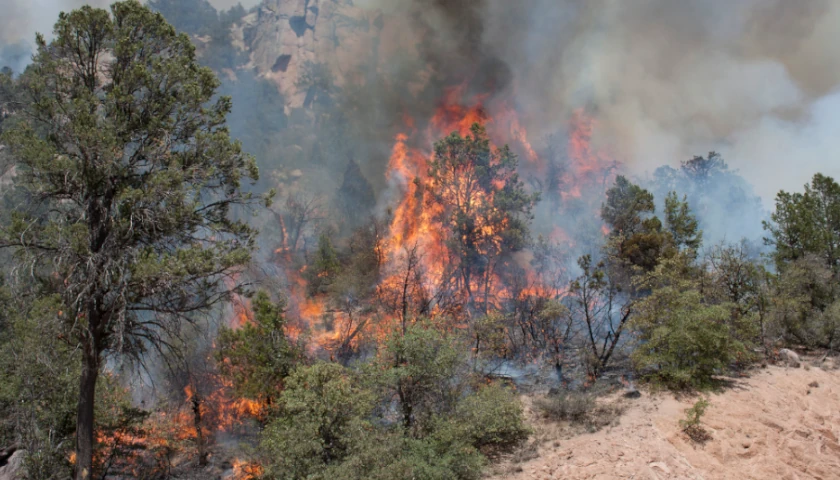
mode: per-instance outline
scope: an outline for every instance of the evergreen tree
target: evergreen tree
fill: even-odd
[[[681,201],[676,193],[672,191],[667,196],[665,200],[665,213],[667,229],[670,233],[675,247],[681,250],[687,248],[696,252],[702,243],[702,231],[699,230],[696,218],[690,211],[686,195]]]
[[[625,176],[618,176],[614,184],[607,192],[607,199],[601,210],[601,217],[611,229],[607,249],[615,264],[616,273],[620,270],[626,270],[625,275],[633,275],[634,268],[649,272],[656,266],[669,244],[670,236],[663,228],[661,220],[654,215],[655,209],[654,197],[650,192],[631,182]]]
[[[747,345],[741,339],[751,337],[740,330],[743,325],[732,323],[732,312],[735,306],[725,302],[711,301],[703,295],[699,281],[693,274],[692,258],[682,253],[671,258],[662,260],[653,271],[637,279],[644,289],[649,290],[650,294],[634,304],[634,316],[629,324],[635,331],[638,344],[631,355],[635,365],[642,375],[660,382],[672,389],[680,389],[712,386],[713,376],[726,370],[733,361],[747,360],[748,352]]]
[[[819,256],[836,275],[840,275],[840,185],[833,178],[817,173],[803,193],[791,193],[780,191],[776,198],[776,210],[771,216],[771,220],[764,223],[764,227],[771,235],[764,241],[776,249],[775,258],[778,266],[781,270],[786,263],[800,259],[809,254]]]
[[[713,151],[709,153],[707,157],[695,156],[691,159],[681,163],[681,171],[688,179],[703,187],[714,179],[719,174],[727,173],[729,170],[728,166],[721,156],[721,155]]]
[[[305,276],[308,281],[307,287],[310,295],[314,295],[327,293],[330,287],[340,272],[341,268],[337,253],[328,234],[322,233],[319,237],[318,247],[314,255],[314,259],[308,266]]]
[[[220,331],[216,340],[217,350],[216,355],[221,373],[231,379],[235,390],[238,395],[248,398],[264,401],[271,405],[277,396],[282,391],[284,380],[291,372],[303,354],[302,350],[287,338],[285,329],[284,304],[273,304],[265,292],[259,292],[253,300],[253,322],[246,323],[236,330],[224,327]]]
[[[607,198],[601,210],[601,217],[610,227],[613,235],[622,235],[629,237],[644,230],[643,222],[646,217],[650,216],[655,212],[654,197],[650,192],[631,182],[625,176],[617,176],[613,186],[606,191]]]
[[[197,64],[194,46],[158,15],[136,1],[116,2],[109,11],[87,7],[59,16],[51,43],[39,34],[33,63],[21,77],[20,88],[27,100],[22,123],[3,135],[16,161],[15,188],[24,200],[0,235],[0,245],[14,249],[17,263],[62,298],[63,335],[80,346],[81,368],[76,425],[76,479],[92,478],[94,403],[99,375],[107,355],[138,355],[148,348],[163,348],[162,335],[173,326],[191,319],[229,297],[225,277],[249,259],[254,233],[244,222],[230,218],[234,208],[257,200],[240,191],[242,181],[257,176],[256,165],[229,136],[224,120],[231,107],[229,98],[214,98],[219,83],[211,71]]]

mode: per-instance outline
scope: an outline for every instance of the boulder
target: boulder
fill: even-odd
[[[780,361],[786,365],[795,368],[799,368],[801,364],[801,360],[797,353],[791,350],[787,349],[781,349],[779,352]]]
[[[641,392],[634,387],[630,387],[626,389],[623,395],[626,398],[632,399],[636,399],[641,397]]]
[[[23,468],[26,452],[25,450],[15,450],[5,461],[5,462],[0,468],[0,480],[20,480],[24,478]]]

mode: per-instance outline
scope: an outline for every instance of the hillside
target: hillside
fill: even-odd
[[[627,408],[616,425],[595,433],[570,436],[562,427],[533,419],[539,445],[536,458],[521,463],[505,462],[497,466],[494,478],[501,479],[738,479],[840,479],[840,375],[830,362],[823,368],[810,367],[797,369],[775,366],[755,370],[749,378],[735,379],[727,389],[709,396],[711,405],[703,419],[703,426],[710,432],[712,439],[702,445],[692,442],[680,429],[678,421],[684,417],[684,410],[692,405],[696,397],[675,398],[671,393],[645,394],[639,399],[612,400],[623,404]]]

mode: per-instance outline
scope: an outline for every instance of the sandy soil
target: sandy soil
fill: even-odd
[[[698,397],[675,398],[669,393],[645,394],[640,398],[613,400],[624,404],[626,409],[615,425],[595,433],[570,436],[560,425],[545,423],[535,425],[536,457],[525,461],[508,460],[496,465],[493,479],[840,479],[840,371],[828,368],[791,368],[771,366],[753,372],[749,378],[735,379],[730,389],[707,395],[711,404],[701,422],[713,438],[704,444],[696,444],[681,431],[679,420]]]

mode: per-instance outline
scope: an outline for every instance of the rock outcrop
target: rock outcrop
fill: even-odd
[[[23,468],[26,451],[18,449],[13,451],[10,456],[4,459],[0,463],[0,480],[19,480],[24,478],[24,473]]]
[[[261,75],[275,82],[286,101],[286,114],[290,113],[292,109],[308,106],[312,99],[311,70],[310,65],[323,65],[331,75],[335,85],[340,86],[350,80],[361,80],[350,76],[360,75],[366,65],[375,65],[378,52],[379,32],[382,26],[381,14],[354,6],[350,0],[264,0],[255,13],[248,14],[234,30],[234,43],[249,53],[251,66]]]

